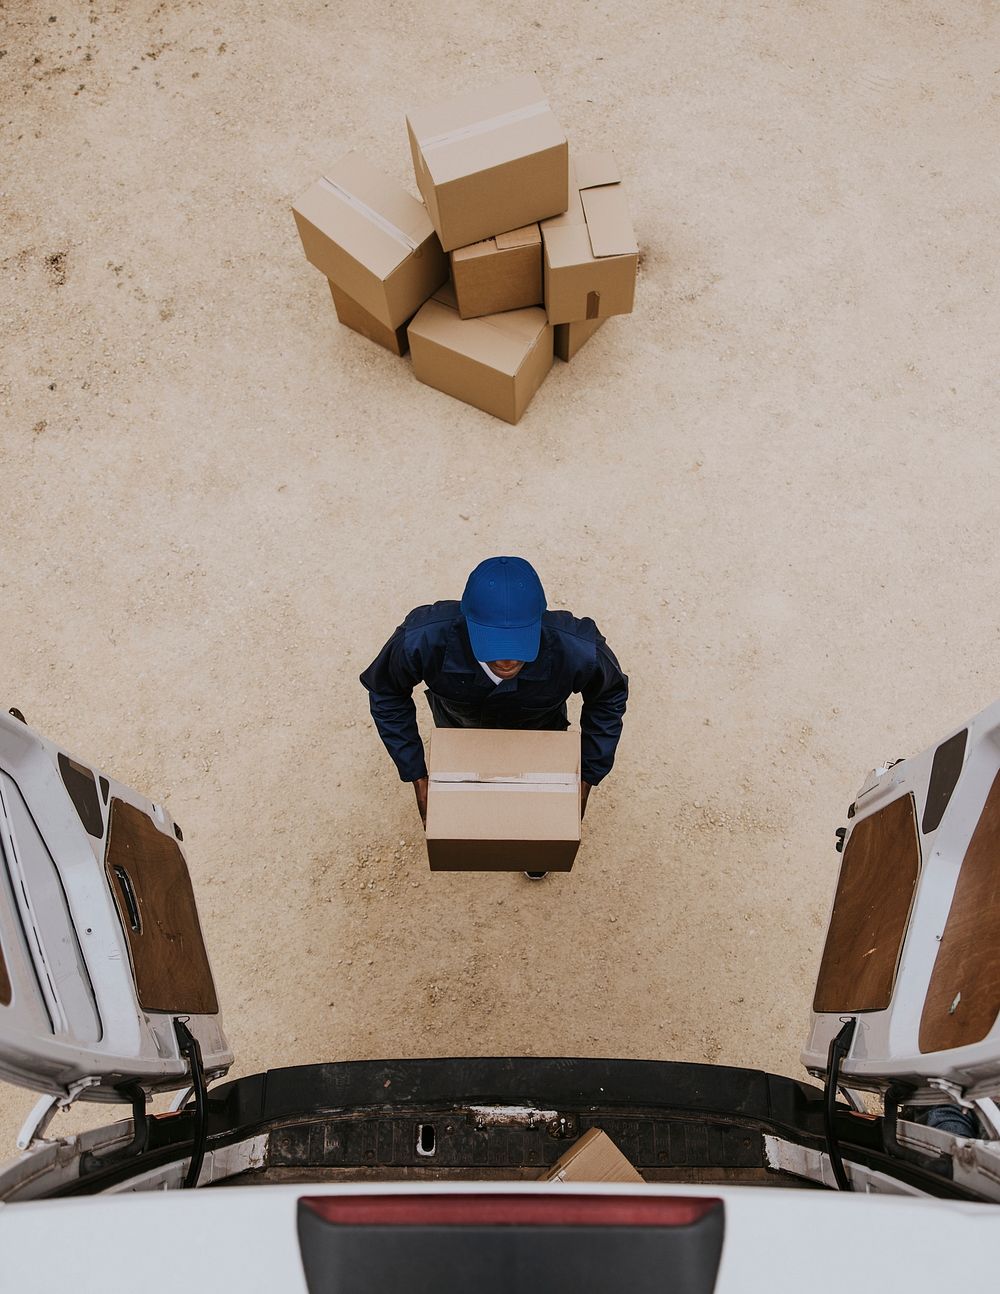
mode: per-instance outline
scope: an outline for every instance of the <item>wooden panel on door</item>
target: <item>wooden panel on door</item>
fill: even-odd
[[[844,1013],[885,1009],[890,1003],[900,951],[907,927],[920,864],[920,851],[914,797],[908,793],[858,822],[847,841],[813,1002],[813,1011]]]
[[[2,947],[0,947],[0,1006],[9,1006],[12,999],[11,983],[4,958]]]
[[[1000,1013],[1000,772],[993,781],[983,809],[964,856],[921,1015],[918,1047],[922,1053],[943,1051],[981,1041],[990,1031]]]
[[[129,945],[138,1000],[145,1010],[172,1013],[217,1014],[218,1003],[186,862],[176,840],[162,832],[148,815],[125,801],[112,798],[106,869]]]

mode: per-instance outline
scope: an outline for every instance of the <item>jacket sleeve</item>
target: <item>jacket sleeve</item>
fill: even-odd
[[[622,730],[628,695],[628,679],[621,670],[617,660],[602,636],[598,635],[594,668],[581,690],[583,701],[581,716],[582,780],[595,786],[611,771]]]
[[[414,687],[423,679],[420,663],[406,648],[404,627],[400,625],[372,663],[360,676],[361,683],[368,690],[370,709],[379,734],[403,781],[412,782],[427,775],[423,744],[420,737],[412,694]]]

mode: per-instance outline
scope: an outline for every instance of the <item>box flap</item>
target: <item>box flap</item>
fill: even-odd
[[[593,253],[586,223],[577,224],[556,226],[545,230],[545,255],[550,269],[555,269],[592,263]]]
[[[585,218],[577,175],[575,157],[571,154],[569,158],[568,201],[567,211],[546,219],[539,223],[544,236],[551,229],[566,226],[585,225]]]
[[[533,223],[524,227],[496,235],[492,241],[497,250],[506,250],[539,244],[541,239],[540,229],[537,223]]]
[[[582,190],[621,182],[621,176],[613,154],[607,150],[580,153],[574,155],[577,188]]]
[[[581,198],[585,212],[592,250],[595,257],[637,254],[638,249],[624,193],[620,185],[615,184],[581,190]]]
[[[488,729],[457,729],[435,728],[430,737],[429,772],[431,777],[472,771],[479,780],[503,778],[521,778],[528,774],[578,774],[580,766],[580,733],[576,731],[551,731]]]
[[[607,150],[570,155],[570,204],[567,212],[542,222],[547,244],[554,229],[587,225],[592,254],[598,258],[617,255],[636,254],[638,250],[618,167],[613,155]],[[570,260],[563,260],[564,265],[578,262]],[[552,259],[550,243],[550,264]]]
[[[457,312],[457,301],[453,284],[449,277],[433,295],[431,299]]]
[[[450,254],[453,260],[463,261],[508,250],[539,245],[541,241],[541,233],[538,223],[533,223],[526,226],[500,234],[454,250]]]
[[[449,253],[453,261],[464,261],[495,253],[497,249],[497,242],[493,237],[453,250]]]

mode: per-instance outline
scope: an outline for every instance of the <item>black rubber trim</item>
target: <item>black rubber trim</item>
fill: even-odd
[[[408,1061],[359,1061],[275,1069],[213,1088],[210,1106],[226,1105],[226,1119],[239,1124],[288,1119],[357,1106],[380,1107],[479,1105],[523,1105],[559,1109],[576,1106],[666,1108],[795,1122],[811,1110],[821,1113],[822,1091],[811,1085],[753,1070],[675,1062],[606,1059],[532,1058],[442,1058]]]
[[[926,834],[936,830],[940,824],[959,779],[964,763],[968,730],[963,729],[939,745],[934,754],[921,826],[922,833]]]
[[[177,1018],[173,1024],[181,1052],[187,1057],[192,1080],[194,1107],[195,1130],[192,1155],[183,1185],[184,1190],[197,1187],[204,1158],[207,1132],[206,1110],[207,1102],[207,1092],[202,1055],[200,1044],[187,1027],[188,1021]]]
[[[854,1189],[843,1162],[838,1134],[836,1116],[836,1099],[841,1061],[849,1054],[857,1026],[857,1017],[850,1017],[831,1041],[828,1052],[828,1060],[824,1100],[824,1126],[827,1152],[839,1191],[849,1192]]]
[[[811,1084],[752,1070],[674,1062],[529,1057],[525,1058],[467,1058],[344,1062],[271,1070],[219,1085],[208,1093],[206,1150],[211,1151],[282,1126],[321,1119],[324,1114],[449,1110],[476,1105],[522,1105],[580,1113],[644,1110],[732,1120],[814,1150],[826,1151],[823,1090]],[[836,1135],[844,1156],[938,1197],[974,1200],[980,1197],[933,1174],[891,1158],[882,1147],[881,1120],[858,1116],[845,1105],[836,1106]],[[125,1169],[101,1171],[51,1192],[48,1198],[88,1194],[116,1185],[141,1168],[145,1171],[190,1155],[195,1141],[195,1112],[191,1108],[163,1119],[151,1118],[148,1152]]]
[[[98,793],[95,775],[92,770],[68,757],[60,751],[57,756],[58,768],[65,787],[87,833],[98,839],[102,839],[104,834],[104,820]]]

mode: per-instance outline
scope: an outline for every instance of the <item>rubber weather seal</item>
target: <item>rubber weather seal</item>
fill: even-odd
[[[841,1191],[852,1191],[853,1187],[845,1167],[835,1126],[836,1098],[841,1063],[851,1048],[857,1025],[857,1017],[851,1017],[831,1041],[828,1053],[827,1073],[824,1094],[824,1124],[828,1155],[838,1187]]]
[[[207,1134],[207,1088],[200,1044],[188,1028],[186,1021],[176,1017],[174,1021],[175,1031],[181,1051],[188,1059],[194,1093],[195,1111],[195,1125],[192,1152],[189,1166],[182,1189],[191,1189],[197,1186],[205,1154]]]

